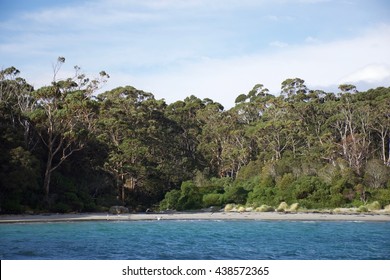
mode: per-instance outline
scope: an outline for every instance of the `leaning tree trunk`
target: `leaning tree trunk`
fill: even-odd
[[[52,170],[52,163],[53,157],[51,153],[50,151],[47,161],[44,178],[44,185],[45,199],[47,204],[49,201],[50,182],[51,178]]]

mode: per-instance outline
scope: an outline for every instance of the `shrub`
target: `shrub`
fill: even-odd
[[[382,205],[386,205],[390,204],[390,188],[382,188],[378,189],[372,190],[371,194],[372,196],[372,200],[377,201]]]
[[[363,205],[359,207],[357,211],[361,213],[365,213],[369,211],[367,207]]]
[[[65,203],[66,204],[70,206],[72,210],[77,211],[82,211],[84,207],[84,203],[80,200],[76,193],[72,192],[65,192],[62,198]]]
[[[202,197],[199,191],[199,188],[191,181],[186,181],[182,183],[180,192],[180,196],[178,200],[177,209],[178,210],[185,210],[200,209],[202,204],[201,199],[202,201]]]
[[[261,206],[256,208],[255,211],[258,212],[273,212],[276,210],[271,206],[269,206],[264,204],[262,205]]]
[[[202,202],[203,200],[203,205],[204,207],[217,206],[221,206],[223,203],[224,196],[221,194],[212,193],[210,194],[205,194],[203,197]]]
[[[375,201],[367,205],[367,209],[371,211],[376,210],[380,210],[381,208],[381,204],[377,201]]]
[[[2,213],[13,214],[19,214],[23,212],[23,208],[18,200],[11,199],[9,200],[4,202],[1,206],[1,211]]]
[[[291,173],[285,173],[282,178],[278,180],[276,185],[277,191],[277,199],[280,201],[293,201],[293,195],[292,190],[294,189],[290,186],[294,183],[295,179],[295,176]]]
[[[177,204],[181,194],[180,195],[180,190],[171,190],[171,191],[166,193],[165,196],[165,197],[160,203],[159,208],[162,210],[172,209],[176,209],[177,208]]]
[[[285,212],[289,207],[287,203],[285,202],[281,202],[277,208],[277,210],[276,208],[277,212]]]
[[[373,188],[380,188],[385,186],[389,178],[389,169],[388,167],[384,165],[382,161],[377,159],[373,159],[369,161],[368,160],[365,171],[364,179],[367,185]]]
[[[50,211],[53,212],[64,213],[68,213],[72,211],[72,207],[67,204],[62,202],[59,202],[51,206]]]
[[[235,205],[233,204],[226,204],[224,208],[224,211],[227,212],[232,211],[235,207]]]
[[[293,203],[289,208],[288,210],[291,211],[296,212],[299,208],[299,203]]]
[[[240,203],[245,204],[247,199],[248,191],[244,189],[244,187],[238,184],[234,184],[225,188],[224,200],[227,202],[232,203]]]
[[[255,203],[262,204],[272,204],[275,198],[275,187],[274,189],[275,184],[272,177],[270,176],[266,176],[268,177],[262,178],[262,179],[258,185],[253,189],[253,191],[248,194],[248,202],[250,203],[257,204]]]

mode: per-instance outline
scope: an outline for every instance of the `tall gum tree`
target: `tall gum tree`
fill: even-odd
[[[54,74],[52,84],[41,88],[31,93],[36,101],[36,109],[31,112],[29,117],[46,150],[47,157],[45,166],[43,187],[46,200],[49,204],[50,184],[52,173],[70,156],[75,152],[84,148],[89,133],[94,129],[97,112],[96,111],[96,105],[93,99],[93,94],[98,90],[100,85],[106,82],[109,77],[108,74],[103,71],[99,73],[100,77],[90,81],[85,75],[79,73],[80,68],[75,66],[76,73],[74,77],[63,80],[57,80],[56,76],[65,60],[63,57],[59,57],[56,64],[52,66]]]

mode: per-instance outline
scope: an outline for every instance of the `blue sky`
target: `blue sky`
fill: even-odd
[[[67,59],[61,73],[62,77],[73,76],[73,65],[78,65],[92,78],[104,69],[111,77],[104,90],[129,85],[151,92],[158,98],[164,98],[169,103],[193,94],[201,98],[209,97],[228,107],[233,106],[235,97],[250,90],[256,83],[262,83],[274,94],[279,94],[281,82],[288,78],[298,77],[304,79],[309,88],[336,91],[340,83],[352,83],[362,90],[378,86],[390,86],[390,1],[380,0],[183,0],[100,0],[94,1],[0,0],[0,68],[15,66],[28,81],[37,87],[50,83],[52,79],[52,65],[58,56],[63,56]]]

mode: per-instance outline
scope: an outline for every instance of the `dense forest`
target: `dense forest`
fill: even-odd
[[[217,102],[192,96],[168,105],[164,100],[158,100],[150,93],[126,85],[102,93],[102,87],[110,76],[102,70],[97,78],[90,79],[75,65],[74,76],[63,80],[57,77],[66,58],[59,57],[53,68],[53,79],[48,85],[35,90],[14,66],[0,71],[0,213],[78,212],[107,211],[110,206],[123,205],[134,211],[165,209],[185,210],[234,204],[250,207],[268,206],[275,207],[282,202],[289,204],[299,203],[300,207],[311,209],[364,206],[375,201],[379,208],[390,204],[390,88],[381,87],[361,92],[353,85],[341,84],[337,93],[308,88],[300,77],[287,79],[281,83],[281,91],[274,96],[261,84],[256,85],[247,93],[238,95],[234,107],[226,110]]]

